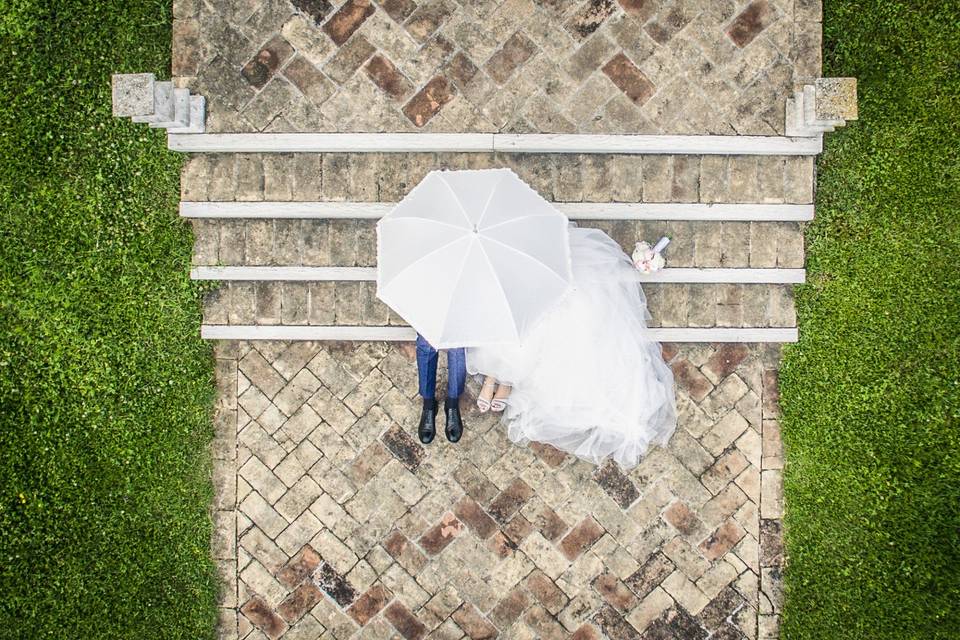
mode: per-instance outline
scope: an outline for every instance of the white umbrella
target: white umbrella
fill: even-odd
[[[509,169],[432,171],[397,206],[378,223],[378,268],[377,295],[438,349],[513,342],[523,336],[527,328],[567,290],[571,276],[567,219]]]

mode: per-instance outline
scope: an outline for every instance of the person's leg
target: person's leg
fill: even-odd
[[[438,359],[438,354],[437,350],[418,334],[416,341],[417,365],[418,369],[419,389],[419,394],[425,399],[431,400],[435,398],[436,384],[436,378]]]
[[[490,410],[491,404],[497,384],[497,380],[491,376],[485,376],[477,399],[477,406],[481,413],[484,413]]]
[[[447,398],[445,403],[446,423],[445,432],[448,440],[455,443],[459,441],[463,432],[463,425],[459,407],[459,399],[464,389],[466,377],[466,359],[465,348],[447,350],[448,382]]]
[[[458,399],[463,392],[467,374],[465,349],[461,348],[447,350],[448,384],[448,388],[447,397],[451,399]]]
[[[437,409],[435,395],[438,354],[437,350],[418,334],[416,342],[417,363],[419,383],[419,392],[424,401],[418,429],[418,435],[421,442],[427,444],[433,441],[436,433],[435,421]]]

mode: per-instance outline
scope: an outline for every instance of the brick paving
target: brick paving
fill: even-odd
[[[174,0],[173,73],[180,85],[217,100],[208,101],[208,132],[358,131],[666,133],[783,134],[785,98],[796,88],[820,75],[821,13],[819,0],[337,0]]]
[[[416,376],[412,344],[233,342],[217,344],[218,395],[214,449],[214,551],[222,577],[220,638],[244,638],[770,638],[776,636],[782,562],[780,480],[782,462],[776,391],[778,350],[765,345],[684,345],[664,347],[678,382],[680,426],[667,448],[654,450],[629,474],[613,464],[597,468],[546,446],[512,446],[492,416],[466,411],[467,433],[457,446],[441,441],[423,447],[415,440]]]
[[[221,579],[219,638],[377,638],[776,639],[784,558],[781,537],[783,455],[777,419],[778,348],[771,345],[668,344],[663,348],[677,379],[680,425],[668,447],[654,450],[629,474],[609,465],[598,469],[547,447],[511,445],[493,417],[466,412],[467,432],[461,444],[419,445],[414,434],[418,413],[412,345],[379,343],[223,342],[216,344],[218,397],[215,418],[212,548]],[[796,88],[820,76],[820,2],[807,0],[173,0],[173,72],[177,84],[207,97],[207,132],[367,131],[784,134],[784,101]],[[814,161],[809,157],[492,154],[236,154],[192,155],[182,172],[183,201],[399,201],[430,169],[509,166],[548,200],[566,202],[812,203]],[[195,265],[374,266],[374,227],[369,220],[195,220]],[[204,321],[211,324],[382,325],[402,322],[378,302],[369,283],[232,282],[207,295]],[[803,267],[802,224],[783,222],[591,222],[627,247],[668,234],[671,267]],[[645,285],[655,326],[754,327],[795,325],[792,290],[786,285],[672,285]]]

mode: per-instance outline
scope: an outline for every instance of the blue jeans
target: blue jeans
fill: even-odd
[[[435,399],[436,385],[436,377],[438,362],[438,351],[418,334],[416,341],[417,360],[419,383],[419,393],[425,399]],[[466,367],[465,348],[447,349],[448,379],[447,399],[458,399],[464,389],[466,377]]]

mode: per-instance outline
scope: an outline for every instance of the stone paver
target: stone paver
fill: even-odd
[[[813,203],[813,156],[777,156],[565,154],[456,153],[283,153],[279,154],[205,154],[190,157],[183,171],[181,196],[184,201],[324,201],[399,202],[430,170],[509,168],[547,200],[557,202],[799,203]]]
[[[298,131],[453,131],[783,134],[785,98],[798,86],[819,76],[821,36],[820,1],[608,0],[283,0],[218,2],[202,0],[174,1],[173,72],[179,84],[208,97],[208,132]]]
[[[774,384],[779,353],[775,347],[756,345],[667,345],[663,350],[677,378],[680,426],[667,448],[652,450],[638,467],[626,474],[613,464],[597,468],[544,445],[514,446],[493,417],[467,411],[467,434],[458,446],[441,441],[424,448],[415,440],[416,376],[412,344],[360,343],[260,342],[217,344],[218,393],[214,450],[216,481],[214,554],[224,575],[219,634],[223,638],[601,638],[759,638],[775,633],[783,561],[779,492],[781,455]]]

